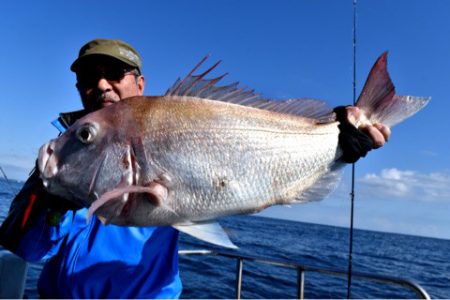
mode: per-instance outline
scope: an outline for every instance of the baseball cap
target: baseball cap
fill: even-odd
[[[130,66],[135,67],[140,71],[142,62],[139,54],[132,46],[125,42],[120,40],[114,39],[95,39],[85,44],[80,50],[78,57],[72,64],[70,68],[73,72],[77,72],[79,69],[81,63],[87,59],[85,58],[91,57],[95,55],[102,55],[111,57],[121,61]]]

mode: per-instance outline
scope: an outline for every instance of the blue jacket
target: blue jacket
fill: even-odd
[[[90,223],[86,225],[86,217],[87,209],[82,209],[75,212],[68,212],[63,216],[60,226],[51,226],[46,224],[44,214],[36,225],[29,229],[20,242],[16,253],[25,259],[31,261],[36,261],[42,259],[48,259],[41,274],[38,285],[39,295],[45,298],[179,298],[182,288],[178,268],[178,248],[177,244],[178,232],[170,227],[124,227],[112,225],[105,226],[95,217],[91,219]]]

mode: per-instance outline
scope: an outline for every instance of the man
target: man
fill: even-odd
[[[64,200],[48,194],[43,187],[37,170],[28,180],[11,205],[10,213],[0,229],[0,243],[7,248],[29,261],[47,260],[37,286],[41,297],[48,298],[177,298],[182,290],[178,271],[177,232],[170,227],[123,227],[111,225],[105,226],[94,216],[90,224],[86,224],[86,208],[73,207]],[[71,67],[77,77],[77,86],[85,110],[61,115],[59,121],[67,128],[83,115],[132,96],[143,95],[144,89],[144,78],[141,74],[141,57],[130,45],[118,40],[102,40],[98,39],[90,42],[81,48],[79,55]],[[368,150],[382,146],[390,135],[389,128],[382,125],[370,126],[363,128],[370,138],[362,134],[347,122],[354,123],[359,113],[357,107],[339,108],[337,112],[343,124],[340,132],[347,143],[342,144],[347,162],[351,162],[366,154]]]

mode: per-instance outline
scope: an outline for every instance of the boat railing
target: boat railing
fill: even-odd
[[[296,297],[299,299],[304,299],[305,279],[305,274],[306,272],[327,274],[332,276],[341,277],[349,276],[347,270],[334,269],[302,265],[295,262],[262,258],[212,250],[180,250],[179,254],[183,256],[186,255],[203,255],[220,256],[230,258],[236,260],[236,264],[235,299],[241,299],[242,281],[243,275],[244,261],[248,261],[287,268],[296,269],[297,271],[297,293]],[[419,299],[431,299],[426,290],[417,283],[411,280],[389,276],[357,272],[352,272],[352,278],[362,280],[393,285],[405,288],[415,292]]]

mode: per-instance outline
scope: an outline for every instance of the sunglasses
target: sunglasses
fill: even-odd
[[[77,82],[79,86],[85,89],[87,88],[91,88],[97,85],[100,79],[104,78],[108,81],[112,81],[117,82],[121,81],[126,75],[132,75],[138,76],[139,74],[137,70],[133,68],[125,68],[120,66],[114,65],[104,65],[100,66],[98,65],[91,68],[87,68],[78,72],[77,73]]]

